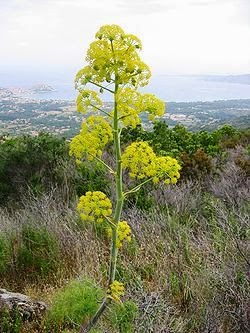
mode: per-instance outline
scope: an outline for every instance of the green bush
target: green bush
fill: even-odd
[[[39,276],[46,277],[49,272],[55,271],[58,267],[58,263],[60,263],[59,253],[59,249],[57,241],[54,235],[49,232],[46,228],[41,228],[30,226],[25,226],[21,233],[21,242],[20,246],[17,251],[17,266],[19,271],[25,271],[26,276]]]
[[[113,328],[116,329],[116,332],[123,333],[130,333],[134,332],[134,322],[137,317],[138,313],[138,306],[132,301],[126,301],[126,302],[119,304],[114,305],[110,312],[109,317],[109,319]]]
[[[73,281],[67,285],[64,289],[60,290],[55,296],[51,307],[48,313],[46,320],[47,332],[61,332],[62,329],[69,328],[78,328],[82,320],[87,320],[94,314],[98,307],[98,303],[99,303],[103,296],[102,289],[98,286],[91,280],[82,279]]]
[[[63,179],[58,169],[60,161],[69,159],[68,154],[68,148],[64,139],[48,134],[42,133],[34,137],[27,135],[25,135],[0,141],[0,153],[1,157],[0,164],[0,200],[1,204],[5,204],[11,199],[18,199],[23,192],[28,187],[32,189],[34,193],[38,193],[49,188],[51,184],[58,185],[62,183]]]
[[[108,195],[110,192],[110,181],[107,177],[106,175],[107,173],[106,169],[102,164],[98,163],[93,163],[85,162],[81,164],[80,164],[77,169],[77,174],[75,177],[74,181],[74,185],[76,192],[78,196],[84,195],[87,191],[102,191],[106,193]]]
[[[194,154],[190,155],[184,152],[181,156],[182,163],[181,176],[183,178],[199,178],[208,174],[212,171],[212,160],[210,156],[202,149],[197,149],[197,150]]]

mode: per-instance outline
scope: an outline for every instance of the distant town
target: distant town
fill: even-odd
[[[44,84],[39,84],[29,89],[17,88],[0,88],[0,135],[7,134],[15,135],[22,134],[30,134],[35,135],[40,132],[48,132],[68,137],[75,135],[79,130],[84,114],[76,113],[75,100],[53,99],[53,94],[54,88]],[[238,100],[222,100],[211,102],[172,102],[166,103],[166,112],[161,120],[165,120],[171,127],[179,124],[183,124],[189,129],[194,131],[201,130],[212,130],[224,124],[229,124],[241,128],[246,128],[250,126],[250,99],[240,99]],[[147,128],[152,127],[152,123],[148,121],[146,115],[142,116],[143,125]],[[112,103],[105,102],[104,107],[106,111],[112,110]],[[51,99],[43,99],[43,93],[52,92]],[[39,99],[33,97],[33,94],[40,94]]]

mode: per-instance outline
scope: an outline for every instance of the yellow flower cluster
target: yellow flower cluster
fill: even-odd
[[[80,133],[74,137],[71,141],[70,146],[70,155],[74,155],[79,161],[84,157],[91,161],[96,157],[101,156],[103,149],[108,142],[112,141],[113,136],[112,132],[112,128],[108,122],[101,116],[91,116],[82,123],[82,127]]]
[[[139,114],[143,112],[147,112],[149,120],[154,120],[156,116],[162,116],[165,111],[165,103],[152,94],[144,94],[140,93],[134,89],[129,87],[119,88],[116,95],[116,99],[118,111],[119,118],[124,126],[129,126],[134,128],[141,123],[141,118],[140,120]],[[111,116],[114,115],[112,111]]]
[[[80,113],[85,113],[89,111],[95,111],[99,108],[101,108],[103,104],[96,91],[90,90],[84,89],[86,90],[81,90],[76,100],[77,111],[82,112]]]
[[[120,297],[123,296],[124,296],[124,287],[123,283],[120,282],[116,280],[109,286],[109,288],[107,292],[109,297],[116,301],[120,301]]]
[[[125,240],[129,242],[131,241],[131,229],[129,225],[126,221],[119,221],[117,225],[117,239],[116,246],[119,248],[121,248],[123,243]],[[112,229],[111,227],[107,229],[108,236],[111,237],[112,237]]]
[[[84,195],[80,197],[77,207],[77,210],[80,214],[81,219],[84,221],[89,222],[93,222],[95,221],[99,223],[103,222],[105,216],[107,217],[111,216],[112,212],[112,204],[111,202],[103,192],[97,191],[91,192],[89,191]]]
[[[141,94],[132,88],[127,87],[125,88],[120,88],[117,93],[116,98],[118,113],[118,115],[124,126],[128,126],[135,127],[139,124],[140,124],[141,120],[139,116],[139,111],[140,113],[139,107]]]
[[[141,99],[141,103],[140,108],[141,108],[141,112],[146,111],[148,114],[148,119],[150,120],[154,120],[156,116],[160,117],[164,115],[165,111],[165,103],[154,95],[152,94],[143,94]]]
[[[156,157],[153,149],[149,146],[147,142],[140,141],[142,142],[135,142],[128,146],[125,150],[122,156],[122,167],[130,169],[130,176],[133,178],[143,179],[144,178],[153,177],[155,174],[155,166],[154,162]]]
[[[139,179],[152,178],[154,183],[157,183],[162,180],[167,184],[171,183],[175,184],[180,176],[179,171],[181,168],[176,159],[169,156],[157,157],[150,146],[146,142],[140,141],[142,142],[135,142],[128,146],[125,150],[122,156],[122,164],[124,168],[128,168],[130,171],[130,177]]]
[[[119,249],[122,245],[122,242],[126,240],[126,241],[130,242],[131,240],[131,229],[127,222],[125,221],[119,221],[117,227],[117,246]]]
[[[118,25],[107,25],[100,28],[96,35],[97,40],[91,43],[87,55],[86,59],[89,64],[78,72],[75,80],[77,88],[81,90],[83,86],[90,82],[100,83],[103,82],[113,83],[115,78],[117,83],[121,84],[125,84],[136,87],[146,85],[151,75],[149,68],[145,63],[140,60],[137,51],[141,49],[141,41],[135,36],[131,34],[126,34]]]
[[[156,157],[155,162],[155,174],[153,178],[153,182],[156,183],[163,179],[165,184],[176,184],[179,178],[180,178],[180,174],[179,172],[181,168],[181,166],[179,165],[177,160],[169,156],[165,156],[161,157]]]

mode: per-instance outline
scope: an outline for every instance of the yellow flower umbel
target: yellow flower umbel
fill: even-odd
[[[121,248],[123,244],[124,241],[130,242],[131,240],[131,229],[127,222],[125,221],[119,221],[117,225],[117,235],[116,246],[119,248]],[[111,227],[107,229],[108,236],[111,237],[112,237],[112,229]]]
[[[120,297],[124,295],[124,287],[123,283],[120,282],[116,280],[114,280],[112,284],[109,287],[108,292],[107,290],[108,297],[116,301],[120,301]]]
[[[130,172],[129,175],[133,178],[139,179],[143,179],[152,178],[153,182],[157,183],[162,180],[167,184],[171,183],[175,184],[180,176],[179,171],[181,168],[176,159],[169,156],[163,157],[157,157],[147,142],[140,141],[142,142],[135,142],[128,146],[125,150],[122,156],[122,164],[124,168],[128,168]]]
[[[152,121],[157,117],[161,117],[164,115],[165,111],[165,103],[154,95],[152,94],[150,94],[146,93],[148,94],[143,94],[141,97],[141,102],[140,104],[141,112],[145,112],[148,113],[148,119]]]
[[[157,117],[159,117],[163,115],[165,111],[165,103],[152,94],[143,94],[130,87],[126,87],[124,88],[120,88],[117,92],[116,98],[118,111],[119,119],[125,127],[128,126],[135,128],[141,121],[140,116],[139,118],[140,113],[147,112],[149,120],[153,120]],[[110,114],[113,115],[113,112]]]
[[[77,89],[79,90],[83,89],[89,83],[113,83],[115,78],[118,85],[127,85],[135,87],[144,86],[148,83],[151,73],[149,68],[145,63],[141,61],[137,51],[141,49],[141,41],[135,36],[131,34],[126,34],[118,25],[104,25],[96,34],[96,40],[90,44],[86,59],[89,64],[78,72],[75,80]]]
[[[82,123],[82,127],[80,133],[74,137],[71,141],[70,146],[70,155],[74,155],[79,161],[84,157],[91,161],[96,157],[101,157],[103,149],[107,143],[111,141],[113,137],[112,128],[108,122],[101,116],[90,116],[87,120]]]
[[[80,197],[79,202],[77,206],[77,209],[80,214],[80,216],[83,221],[92,222],[96,221],[96,222],[100,223],[104,221],[105,217],[107,217],[111,216],[112,212],[112,204],[111,202],[103,192],[97,191],[91,192],[89,191],[84,195]]]
[[[155,174],[155,160],[156,156],[152,149],[147,142],[139,141],[141,142],[135,142],[128,146],[125,150],[122,156],[122,166],[129,169],[131,178],[135,178],[140,179],[153,177]]]
[[[119,118],[122,122],[124,126],[136,127],[141,121],[139,114],[140,93],[131,88],[127,87],[126,88],[120,89],[118,90],[117,95],[117,106]]]
[[[77,111],[83,113],[89,112],[92,111],[96,111],[102,107],[104,105],[103,104],[97,92],[96,91],[84,89],[85,90],[81,90],[76,100]]]
[[[175,184],[180,177],[180,173],[179,172],[181,168],[177,160],[169,156],[166,156],[162,157],[157,157],[155,161],[155,176],[153,177],[153,181],[154,183],[158,183],[159,181],[163,180],[165,184],[171,184],[169,183]]]

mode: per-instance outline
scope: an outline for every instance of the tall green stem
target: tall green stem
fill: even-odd
[[[115,82],[114,105],[114,121],[113,125],[114,137],[114,143],[116,162],[116,174],[115,178],[116,184],[116,204],[114,218],[114,222],[116,226],[120,219],[124,199],[123,195],[122,180],[122,176],[121,153],[120,139],[119,126],[118,113],[117,104],[117,94],[118,86],[117,82]],[[118,249],[117,246],[117,228],[112,228],[112,236],[111,255],[110,262],[109,281],[109,285],[113,283],[115,279],[116,266]]]
[[[117,258],[118,253],[117,240],[117,225],[120,219],[122,209],[124,200],[123,190],[122,175],[121,152],[119,124],[117,104],[117,95],[118,87],[117,80],[115,80],[114,103],[114,114],[113,129],[114,145],[116,161],[115,177],[116,189],[116,203],[114,217],[113,221],[115,226],[112,229],[112,240],[110,258],[109,279],[108,284],[109,286],[114,282],[115,278]],[[89,332],[96,323],[100,317],[107,307],[109,302],[110,302],[110,298],[105,298],[96,313],[86,325],[85,322],[82,323],[80,329],[79,333],[85,333]]]

